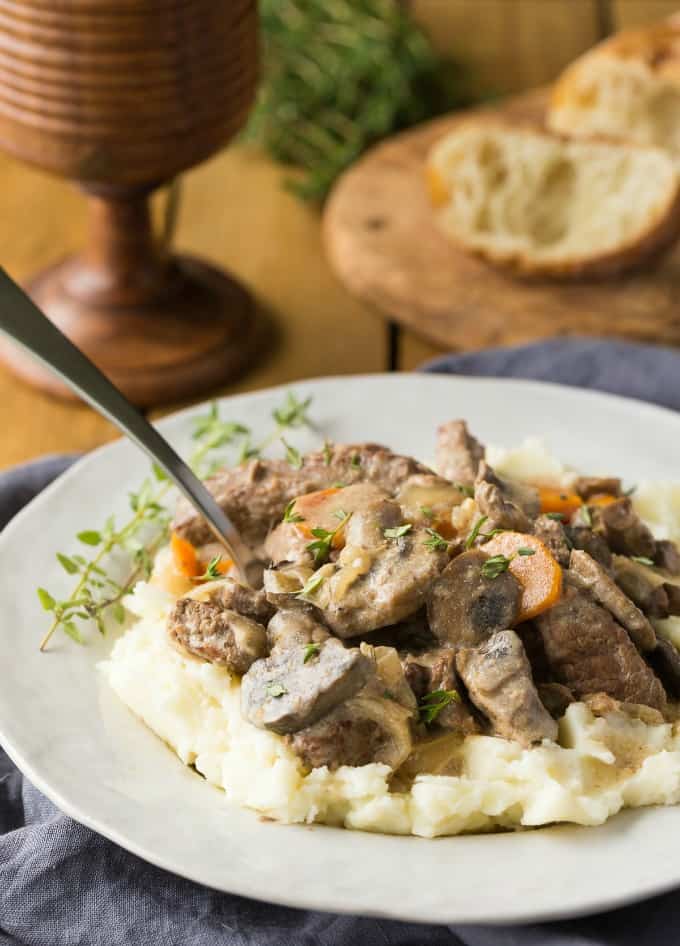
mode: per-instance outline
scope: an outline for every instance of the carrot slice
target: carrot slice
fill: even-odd
[[[574,512],[583,505],[583,500],[578,494],[572,491],[540,486],[539,490],[540,508],[542,513],[561,513],[568,519]]]
[[[507,531],[498,534],[482,546],[481,551],[490,556],[502,555],[510,560],[508,569],[522,586],[522,592],[518,622],[527,620],[550,608],[559,600],[562,590],[562,569],[545,544],[533,535]],[[530,550],[532,554],[521,553],[525,550]]]
[[[173,561],[176,568],[179,572],[187,577],[195,577],[201,573],[201,568],[195,548],[192,544],[173,531],[170,544]]]

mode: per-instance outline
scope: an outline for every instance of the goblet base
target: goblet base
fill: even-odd
[[[163,279],[146,286],[131,286],[127,292],[114,291],[77,256],[67,258],[37,275],[26,287],[36,304],[106,375],[134,403],[142,408],[187,399],[214,389],[237,376],[254,358],[264,329],[248,292],[229,275],[199,260],[187,256],[171,257],[163,267]],[[17,348],[2,345],[0,357],[14,373],[31,384],[61,398],[78,399],[71,389]]]

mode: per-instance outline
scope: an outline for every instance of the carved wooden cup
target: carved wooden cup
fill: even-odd
[[[256,89],[258,28],[255,0],[0,0],[0,147],[41,168],[75,180],[90,198],[90,233],[86,249],[36,276],[27,287],[36,301],[133,401],[144,406],[192,395],[220,383],[244,367],[254,351],[256,335],[254,311],[247,293],[224,273],[196,259],[168,255],[152,237],[147,197],[154,188],[214,153],[243,126]],[[4,350],[4,357],[18,374],[58,394],[67,395],[65,387],[17,353]],[[216,196],[215,213],[224,212]]]

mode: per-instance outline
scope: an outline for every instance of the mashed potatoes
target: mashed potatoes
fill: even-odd
[[[496,737],[468,736],[455,752],[455,775],[418,775],[409,790],[389,790],[390,769],[375,763],[358,768],[342,767],[333,773],[324,768],[306,773],[283,739],[246,723],[240,712],[240,683],[224,669],[181,653],[172,646],[165,631],[165,617],[174,599],[156,586],[141,583],[129,604],[139,620],[119,639],[102,670],[115,693],[189,765],[193,765],[211,783],[225,790],[230,800],[284,822],[320,822],[358,829],[431,837],[504,827],[534,826],[563,821],[587,825],[600,824],[623,807],[680,803],[680,725],[667,723],[651,725],[618,712],[597,718],[584,703],[572,703],[560,723],[559,744],[547,742],[530,749]],[[516,477],[567,483],[570,474],[536,442],[512,451],[489,450],[489,458],[499,472]],[[680,538],[680,486],[669,484],[641,485],[636,504],[660,537]],[[659,631],[680,646],[680,618],[659,622]]]

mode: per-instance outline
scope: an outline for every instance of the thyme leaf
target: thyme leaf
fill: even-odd
[[[385,538],[390,539],[398,539],[407,534],[413,527],[411,523],[406,523],[397,527],[385,529],[383,533]]]
[[[454,702],[462,702],[459,693],[454,689],[449,690],[439,689],[427,694],[419,701],[419,712],[421,720],[428,725],[434,722],[441,711],[447,706]]]

